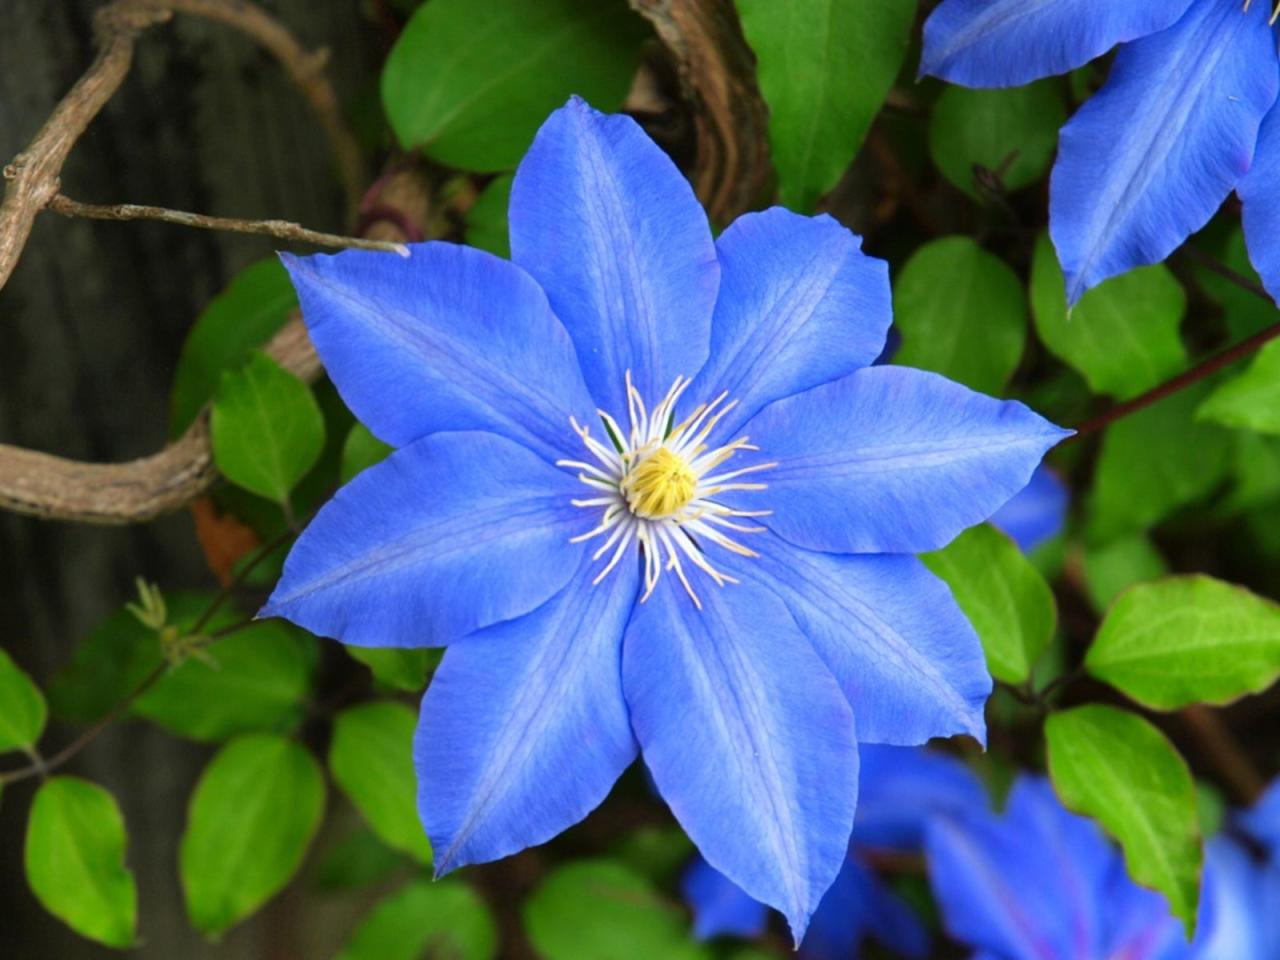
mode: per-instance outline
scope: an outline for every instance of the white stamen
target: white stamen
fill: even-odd
[[[592,436],[589,429],[571,418],[571,425],[596,463],[574,460],[559,460],[556,465],[578,471],[579,480],[601,494],[573,500],[574,506],[603,510],[598,526],[572,539],[572,543],[605,537],[591,559],[610,558],[592,582],[598,585],[621,561],[634,541],[643,556],[643,602],[654,592],[663,571],[673,572],[697,607],[703,607],[685,567],[686,561],[703,572],[718,586],[740,582],[717,568],[702,546],[704,542],[746,558],[758,555],[722,531],[744,534],[762,533],[766,528],[729,519],[767,516],[771,510],[744,511],[731,508],[713,499],[723,492],[764,490],[767,484],[738,479],[777,466],[774,462],[757,464],[710,475],[740,452],[759,450],[743,437],[719,447],[708,447],[706,441],[738,403],[725,392],[696,408],[682,421],[674,422],[675,408],[693,379],[677,376],[666,396],[650,410],[627,372],[625,379],[629,427],[626,431],[607,411],[597,411],[611,440],[625,448],[619,451]]]

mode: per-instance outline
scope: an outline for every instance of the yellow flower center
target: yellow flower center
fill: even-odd
[[[659,448],[634,467],[623,480],[622,487],[632,512],[644,518],[655,519],[673,515],[694,500],[699,478],[687,461],[664,446]]]

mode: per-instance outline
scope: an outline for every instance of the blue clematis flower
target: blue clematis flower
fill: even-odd
[[[992,516],[991,523],[1010,537],[1024,553],[1029,553],[1038,546],[1060,533],[1065,526],[1069,504],[1070,492],[1063,480],[1049,467],[1043,464],[1035,470],[1027,486]]]
[[[1228,837],[1217,837],[1208,844],[1203,893],[1195,940],[1188,945],[1181,925],[1160,895],[1137,886],[1129,877],[1119,852],[1090,821],[1065,811],[1046,780],[1027,776],[1016,781],[1003,818],[975,808],[938,817],[928,823],[926,845],[931,881],[946,928],[955,938],[974,947],[983,960],[1273,960],[1280,952],[1274,910],[1260,907],[1280,894],[1280,873],[1254,860],[1244,848]]]
[[[911,909],[867,865],[870,853],[917,854],[921,849],[926,822],[936,814],[984,808],[987,801],[981,782],[958,760],[922,749],[865,745],[861,753],[860,794],[849,853],[839,874],[817,909],[797,954],[799,960],[838,960],[859,955],[864,940],[872,938],[908,959],[926,957],[930,946],[927,930]],[[722,935],[755,937],[766,929],[768,910],[698,856],[683,875],[682,891],[694,914],[694,933],[701,939]]]
[[[990,681],[977,640],[946,589],[911,553],[937,548],[1008,501],[1063,432],[1020,404],[983,397],[931,373],[870,366],[892,317],[886,265],[863,255],[858,238],[828,217],[804,218],[778,208],[740,218],[716,242],[687,181],[629,117],[601,115],[576,99],[547,119],[516,173],[509,210],[512,262],[447,242],[415,245],[407,258],[361,251],[286,260],[315,346],[349,408],[396,452],[337,492],[296,543],[265,611],[351,645],[450,647],[423,701],[415,746],[420,812],[440,871],[504,856],[552,837],[596,807],[639,751],[666,803],[709,861],[758,899],[782,909],[798,938],[844,859],[856,805],[857,741],[909,744],[962,732],[981,738]]]
[[[1273,109],[1280,86],[1280,63],[1270,7],[1261,0],[944,0],[926,22],[921,72],[973,87],[1008,87],[1075,69],[1122,43],[1105,85],[1063,127],[1050,186],[1050,231],[1065,273],[1069,303],[1075,303],[1087,288],[1136,266],[1161,261],[1207,222],[1234,188],[1244,202],[1244,225],[1251,257],[1273,297],[1280,297],[1280,111]]]

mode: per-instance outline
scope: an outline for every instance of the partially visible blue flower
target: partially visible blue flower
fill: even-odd
[[[318,634],[366,646],[451,646],[424,697],[415,748],[420,810],[440,873],[547,841],[596,807],[639,751],[665,801],[707,860],[757,898],[783,910],[797,938],[845,859],[856,803],[859,741],[909,744],[958,733],[984,737],[983,706],[992,686],[977,639],[947,590],[915,557],[988,517],[1018,491],[1062,432],[1019,403],[997,401],[920,370],[868,366],[881,350],[892,312],[886,265],[863,254],[859,239],[829,217],[802,217],[777,208],[739,218],[716,241],[686,179],[629,117],[601,115],[575,99],[545,122],[514,177],[509,214],[512,262],[448,242],[413,245],[410,258],[361,251],[286,260],[312,340],[348,407],[396,452],[340,490],[296,542],[264,614],[283,616]]]
[[[1280,868],[1280,778],[1277,778],[1268,788],[1252,807],[1235,815],[1234,822],[1257,843],[1265,847],[1273,862]]]
[[[1280,63],[1268,0],[944,0],[926,21],[921,72],[973,87],[1009,87],[1075,69],[1122,43],[1105,85],[1063,127],[1050,186],[1050,231],[1066,276],[1068,302],[1075,303],[1086,289],[1139,265],[1160,262],[1207,222],[1234,188],[1244,201],[1244,226],[1251,257],[1273,297],[1280,297],[1280,110],[1273,109],[1280,86]]]
[[[1195,940],[1188,945],[1181,925],[1160,895],[1137,886],[1129,877],[1119,850],[1089,821],[1066,811],[1044,779],[1026,776],[1016,781],[1003,817],[972,809],[931,820],[926,843],[931,882],[947,929],[955,938],[975,948],[984,960],[1273,960],[1280,955],[1280,930],[1274,905],[1280,902],[1280,872],[1253,858],[1244,847],[1223,835],[1208,843],[1203,891]]]
[[[961,762],[925,749],[864,746],[861,754],[860,796],[849,853],[839,874],[816,911],[798,951],[798,960],[838,960],[858,956],[861,945],[869,937],[907,958],[926,957],[929,947],[928,933],[915,914],[866,863],[868,852],[916,853],[921,849],[926,822],[935,814],[984,808],[987,800],[982,785]],[[765,929],[769,910],[698,856],[682,877],[682,892],[694,913],[694,934],[703,939],[721,935],[755,937]]]
[[[946,929],[954,938],[975,948],[984,960],[1177,960],[1188,955],[1183,929],[1159,894],[1137,887],[1127,876],[1121,857],[1093,823],[1064,810],[1046,780],[1026,775],[1015,782],[1003,817],[979,809],[938,819],[929,825],[926,846],[930,878]]]
[[[1055,536],[1064,529],[1069,503],[1069,491],[1066,485],[1053,470],[1042,463],[1036,470],[1027,486],[993,515],[990,522],[1013,539],[1025,554]]]

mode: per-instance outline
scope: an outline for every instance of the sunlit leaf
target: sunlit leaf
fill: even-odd
[[[1121,844],[1130,873],[1137,882],[1160,891],[1169,899],[1172,910],[1192,931],[1199,899],[1202,852],[1194,786],[1185,762],[1162,733],[1141,717],[1109,706],[1089,705],[1050,715],[1045,728],[1051,778],[1061,799],[1069,808],[1095,819]]]
[[[29,749],[38,741],[44,729],[47,718],[47,707],[43,694],[28,674],[18,667],[6,651],[0,648],[0,752]]]
[[[450,880],[439,881],[417,880],[380,902],[362,921],[338,955],[338,960],[417,960],[424,957],[438,957],[453,960],[485,960],[497,956],[498,939],[496,925],[484,901],[463,884]]]
[[[417,720],[414,711],[404,705],[390,701],[377,701],[346,709],[336,716],[329,751],[329,766],[335,780],[381,839],[390,846],[428,864],[433,853],[417,813],[417,790],[413,762],[413,738]]]
[[[190,919],[197,928],[215,937],[259,908],[286,885],[297,870],[319,824],[324,807],[325,791],[323,774],[308,750],[283,737],[259,734],[242,737],[224,746],[203,771],[192,796],[179,853],[179,871]]]
[[[1052,638],[1056,623],[1056,604],[1051,590],[1037,569],[1007,536],[990,526],[980,525],[965,531],[942,550],[921,557],[929,569],[948,583],[956,601],[980,637],[991,674],[998,679],[1013,684],[1023,683]]]
[[[1223,704],[1269,687],[1280,675],[1280,606],[1241,587],[1205,576],[1181,576],[1136,586],[1121,595],[1106,616],[1084,661],[1089,672],[1113,685],[1138,702],[1155,709],[1172,710],[1194,703]]]
[[[134,944],[137,918],[137,896],[134,878],[125,864],[126,834],[124,820],[112,795],[97,785],[72,776],[54,776],[41,785],[31,805],[25,844],[25,871],[31,888],[44,907],[81,935],[115,948],[126,948]]]

